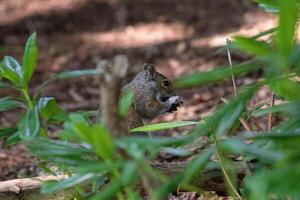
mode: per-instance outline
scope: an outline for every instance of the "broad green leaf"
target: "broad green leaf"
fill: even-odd
[[[265,43],[261,41],[258,41],[252,38],[243,37],[241,36],[237,36],[236,38],[235,36],[235,41],[238,47],[244,50],[249,53],[259,56],[269,56],[273,53],[272,52],[268,45]]]
[[[100,157],[101,157],[105,159],[112,159],[114,154],[114,144],[112,138],[107,129],[103,126],[99,124],[95,124],[97,125],[92,126],[87,134],[91,134],[92,136],[92,145],[95,150],[96,154]]]
[[[24,78],[23,75],[23,70],[18,61],[11,57],[7,56],[5,56],[2,63],[0,65],[0,70],[2,74],[3,77],[9,80],[15,85],[19,87],[23,87],[24,86],[23,83]]]
[[[269,84],[269,85],[272,90],[275,91],[276,95],[281,96],[291,101],[296,100],[300,100],[300,86],[298,83],[288,79],[278,79],[280,80],[272,81]]]
[[[130,90],[126,91],[125,91],[119,103],[119,115],[123,117],[125,117],[127,114],[130,107],[131,106],[134,95],[134,92]]]
[[[244,74],[251,71],[257,70],[257,69],[262,66],[256,61],[252,61],[248,62],[232,66],[232,69],[228,67],[224,68],[215,69],[207,72],[195,72],[192,74],[185,75],[174,80],[174,84],[175,88],[181,89],[182,88],[188,88],[198,86],[205,84],[216,82],[232,76],[233,75],[239,75]]]
[[[40,98],[37,104],[40,114],[42,118],[48,121],[56,121],[60,122],[65,120],[66,119],[66,115],[65,113],[59,106],[56,102],[56,100],[52,97],[42,97],[44,98]]]
[[[82,140],[90,144],[92,143],[92,134],[90,131],[90,126],[88,122],[84,116],[80,114],[76,113],[72,113],[68,116],[68,120],[64,123],[64,131],[70,132],[71,134],[75,134],[79,136]]]
[[[37,136],[40,129],[40,124],[38,110],[36,107],[34,110],[28,110],[26,114],[22,117],[18,125],[18,130],[20,134],[20,137],[24,140],[28,140],[32,139],[36,136]]]
[[[294,42],[295,27],[297,19],[297,0],[281,0],[280,2],[279,0],[280,7],[279,28],[277,38],[278,47],[281,54],[283,56],[287,59],[292,49]]]
[[[146,125],[144,126],[131,129],[130,132],[139,132],[156,131],[170,129],[179,127],[188,126],[198,125],[199,123],[200,122],[188,121],[176,121],[174,122],[161,123]]]
[[[36,92],[37,94],[41,92],[41,90],[49,84],[59,79],[63,79],[74,78],[82,76],[91,75],[97,75],[99,72],[95,69],[89,69],[85,70],[79,70],[63,72],[56,74],[52,76],[44,82],[37,88]]]
[[[19,102],[15,100],[13,100],[6,98],[1,98],[0,101],[0,112],[6,111],[17,108],[22,106],[23,105]]]
[[[66,189],[83,183],[95,177],[95,174],[91,173],[86,173],[88,174],[77,174],[69,178],[65,179],[61,181],[49,181],[43,184],[41,190],[42,193],[50,193]]]
[[[34,32],[28,39],[25,47],[22,64],[24,72],[24,79],[25,83],[23,84],[28,84],[29,80],[30,80],[33,73],[36,67],[36,65],[38,57],[38,51],[36,39],[36,33]]]

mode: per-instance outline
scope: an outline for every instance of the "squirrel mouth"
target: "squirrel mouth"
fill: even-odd
[[[160,101],[165,102],[171,97],[162,97],[161,96]]]

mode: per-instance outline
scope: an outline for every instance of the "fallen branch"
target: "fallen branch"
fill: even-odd
[[[8,192],[19,193],[22,191],[35,189],[40,188],[43,183],[43,182],[53,180],[61,180],[67,178],[67,176],[65,175],[61,175],[57,176],[42,176],[31,178],[13,179],[15,180],[1,181],[0,184],[0,192]]]

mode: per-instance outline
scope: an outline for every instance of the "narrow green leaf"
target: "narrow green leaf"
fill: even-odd
[[[192,74],[185,75],[174,80],[174,87],[180,89],[184,88],[188,88],[198,86],[205,84],[216,82],[232,76],[233,75],[239,75],[244,74],[248,72],[253,71],[257,69],[262,66],[257,62],[255,61],[251,61],[249,62],[244,63],[237,65],[233,65],[232,69],[228,67],[215,69],[207,72],[195,72]]]
[[[280,9],[279,28],[277,38],[277,40],[279,51],[285,58],[289,58],[288,57],[292,49],[294,42],[295,27],[297,19],[297,0],[283,0],[279,1],[280,5]]]
[[[191,126],[199,124],[199,122],[189,121],[177,121],[173,122],[161,123],[147,125],[140,127],[135,128],[130,130],[130,132],[139,132],[156,131],[170,129],[180,127],[187,126]]]
[[[39,118],[38,109],[35,108],[34,110],[28,110],[26,114],[22,117],[18,125],[18,130],[20,134],[20,137],[24,140],[29,140],[34,138],[38,133],[40,129],[40,125]]]
[[[237,46],[242,49],[249,53],[259,56],[269,56],[273,53],[272,52],[268,45],[265,43],[261,41],[258,41],[252,38],[242,37],[243,36],[238,36],[234,38]]]
[[[0,72],[1,72],[3,77],[9,80],[15,85],[19,87],[23,87],[23,81],[24,77],[23,76],[23,72],[22,68],[18,62],[18,61],[13,58],[9,56],[5,56],[2,63],[0,65]]]
[[[188,164],[183,176],[184,180],[182,180],[186,183],[190,182],[193,178],[194,177],[200,173],[208,163],[209,162],[212,155],[213,155],[214,151],[212,148],[208,148],[208,149],[203,150]]]
[[[221,142],[220,141],[220,145],[224,151],[233,153],[237,154],[241,154],[245,155],[248,154],[256,156],[258,158],[263,161],[267,163],[271,163],[271,164],[278,160],[282,158],[282,154],[278,153],[280,152],[273,151],[266,149],[260,147],[255,144],[250,145],[241,140],[236,138],[231,138],[233,139],[228,139]]]
[[[115,198],[118,193],[122,188],[122,185],[120,181],[118,180],[113,180],[113,181],[106,185],[106,187],[101,191],[92,196],[89,200],[106,200],[115,199]]]
[[[13,127],[8,127],[10,128],[0,128],[0,138],[6,137],[17,131],[17,128]]]
[[[38,51],[36,39],[36,33],[34,32],[28,39],[26,44],[24,52],[22,66],[23,64],[24,76],[24,80],[26,83],[24,84],[28,84],[29,80],[30,80],[33,73],[36,67],[36,65],[38,57]]]
[[[16,144],[22,141],[22,139],[20,137],[20,133],[17,131],[16,131],[10,135],[5,141],[5,145],[9,145],[8,146]]]
[[[50,193],[66,189],[77,185],[87,181],[91,179],[96,175],[92,173],[88,173],[86,174],[78,174],[71,177],[63,180],[61,181],[49,181],[43,184],[41,190],[42,193]]]
[[[125,91],[119,103],[119,115],[123,117],[125,117],[127,114],[130,107],[131,106],[134,95],[134,92],[130,90],[126,91]]]

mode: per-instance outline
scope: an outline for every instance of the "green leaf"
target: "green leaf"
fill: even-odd
[[[8,127],[10,128],[0,128],[0,139],[4,137],[6,137],[17,131],[17,128],[13,127]]]
[[[88,165],[92,162],[88,159],[87,155],[93,153],[90,149],[83,147],[77,144],[74,144],[66,142],[52,140],[41,138],[34,138],[36,139],[30,141],[27,146],[28,146],[29,150],[35,155],[41,158],[55,163],[64,164],[68,166],[79,166],[83,164],[84,163]]]
[[[36,67],[36,65],[38,57],[38,51],[36,39],[36,33],[34,32],[29,38],[27,41],[24,52],[22,66],[23,64],[24,75],[24,79],[25,83],[23,84],[28,84],[29,80],[30,80],[33,73]]]
[[[130,107],[131,106],[134,95],[134,92],[130,90],[126,90],[128,91],[125,91],[119,103],[119,114],[120,116],[125,117],[127,114]]]
[[[240,101],[233,101],[231,104],[231,106],[228,106],[226,110],[228,110],[227,112],[223,112],[222,118],[221,118],[217,127],[216,133],[217,135],[221,135],[228,131],[240,116],[244,110],[245,108],[245,99],[240,99]]]
[[[103,188],[105,189],[101,191],[92,196],[89,200],[106,200],[115,199],[115,197],[122,188],[122,185],[120,181],[118,180],[114,180],[105,186],[107,187]]]
[[[23,74],[23,70],[18,61],[13,58],[9,56],[5,56],[2,63],[0,65],[0,72],[1,72],[3,77],[9,80],[15,85],[19,87],[23,87],[23,78],[24,80]]]
[[[105,159],[112,159],[114,154],[114,144],[110,134],[109,133],[107,129],[103,126],[99,124],[95,124],[97,125],[92,126],[89,132],[92,136],[92,145],[95,150],[96,154],[100,157],[104,158]]]
[[[5,145],[13,145],[18,143],[22,141],[22,139],[20,137],[20,133],[17,131],[13,132],[15,133],[11,133],[13,134],[9,136],[5,141]]]
[[[188,88],[198,86],[205,84],[216,82],[232,76],[233,75],[239,75],[244,74],[248,72],[253,71],[257,69],[262,66],[256,61],[251,61],[249,62],[248,62],[233,66],[232,69],[228,67],[224,68],[216,69],[206,72],[194,72],[193,74],[185,75],[174,80],[174,84],[175,88],[181,89],[182,88]]]
[[[20,134],[20,137],[24,140],[29,140],[34,138],[38,133],[40,129],[40,124],[38,110],[36,107],[34,110],[28,110],[26,114],[22,117],[18,125],[18,130]]]
[[[292,101],[295,100],[299,100],[300,98],[300,86],[298,83],[288,79],[278,79],[280,80],[272,81],[269,84],[269,85],[274,92],[275,90],[276,95],[284,97],[288,100]]]
[[[242,37],[243,36],[238,36],[234,38],[237,46],[242,49],[249,53],[259,56],[269,56],[273,53],[272,52],[268,45],[265,43],[261,41],[258,41],[252,38]]]
[[[66,189],[83,183],[95,177],[95,174],[91,173],[86,173],[88,174],[77,174],[69,178],[65,179],[61,181],[49,181],[43,184],[41,190],[42,193],[50,193]]]
[[[176,121],[174,122],[160,123],[147,125],[131,129],[130,132],[140,132],[155,131],[164,130],[174,128],[186,126],[191,126],[200,124],[198,123],[200,122],[188,121]]]
[[[82,140],[90,144],[92,144],[93,143],[93,139],[90,126],[88,122],[84,116],[80,114],[76,113],[71,113],[68,118],[68,119],[64,124],[64,128],[63,132],[71,134],[76,134]]]
[[[56,100],[52,97],[42,97],[44,98],[40,98],[37,104],[40,114],[42,118],[48,121],[56,121],[60,122],[64,121],[67,117],[66,114],[59,106],[56,102]]]
[[[297,0],[282,0],[278,2],[280,3],[280,9],[279,28],[277,38],[277,40],[279,51],[285,58],[289,58],[288,57],[292,49],[294,43],[294,39],[295,29],[297,18]]]
[[[41,90],[49,84],[59,79],[63,79],[74,78],[82,76],[91,75],[97,75],[99,72],[95,69],[90,69],[86,70],[79,70],[63,72],[56,74],[52,76],[44,82],[37,88],[36,92],[37,94],[41,92]]]
[[[186,169],[184,172],[183,178],[184,178],[183,182],[187,183],[191,181],[193,178],[194,177],[200,173],[208,163],[209,162],[212,155],[213,155],[214,151],[212,148],[208,148],[208,149],[203,150],[188,164]]]
[[[282,158],[282,154],[278,152],[262,148],[255,144],[250,145],[239,139],[235,138],[232,138],[219,142],[220,147],[225,151],[237,154],[242,154],[244,155],[248,154],[256,156],[259,159],[267,163],[269,163],[271,164],[281,159]]]
[[[4,82],[0,82],[0,88],[10,87],[10,84]],[[1,71],[1,63],[0,65],[0,73]]]
[[[138,166],[137,162],[130,161],[128,162],[124,165],[120,181],[124,186],[132,184],[136,179],[137,178]]]
[[[22,104],[19,102],[15,100],[12,100],[8,98],[1,98],[0,101],[0,112],[6,111],[20,107],[21,107]]]

